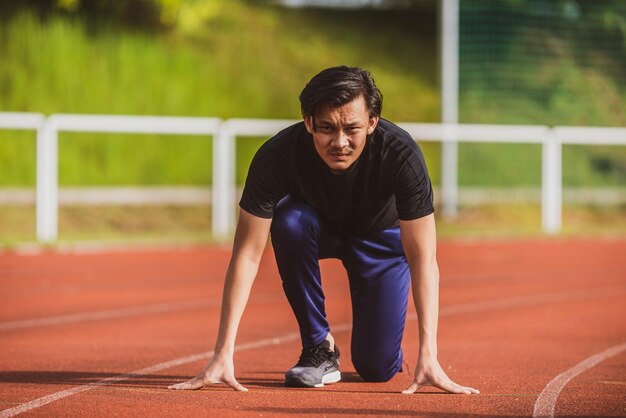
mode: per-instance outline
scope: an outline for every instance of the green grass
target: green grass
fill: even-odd
[[[565,185],[572,185],[582,187],[615,186],[622,187],[626,186],[626,146],[602,146],[580,145],[565,145],[563,148],[563,181]]]
[[[459,186],[486,186],[497,187],[534,186],[538,187],[541,183],[541,146],[533,144],[460,143],[459,148]]]
[[[438,92],[436,84],[435,51],[427,47],[436,33],[429,16],[417,17],[424,23],[416,28],[401,28],[395,23],[399,13],[335,14],[246,5],[233,0],[221,8],[221,14],[192,35],[175,32],[139,32],[117,27],[91,28],[76,17],[53,15],[42,21],[27,13],[22,13],[0,26],[0,111],[33,111],[45,113],[75,113],[276,118],[299,118],[298,94],[308,79],[322,68],[345,63],[370,68],[385,94],[385,116],[398,120],[436,121],[438,114]],[[206,141],[177,137],[155,141],[156,136],[125,135],[61,134],[60,139],[60,184],[68,185],[131,184],[209,184],[211,180],[211,154]],[[32,185],[34,178],[32,162],[22,162],[22,156],[34,152],[14,132],[0,131],[0,186]],[[245,161],[257,148],[259,141],[241,140],[238,144]],[[238,179],[244,179],[248,165],[238,164]],[[372,32],[371,25],[380,25],[380,31]],[[416,46],[421,54],[413,53]]]
[[[129,185],[129,177],[135,180],[130,184],[153,185],[163,185],[210,184],[212,161],[212,138],[208,136],[146,135],[94,134],[62,133],[59,137],[59,183],[65,185]]]
[[[395,121],[435,122],[439,120],[439,100],[436,14],[434,8],[411,11],[357,11],[296,10],[233,1],[223,2],[217,15],[195,30],[142,30],[109,25],[91,27],[77,16],[54,14],[42,20],[27,11],[1,23],[0,32],[0,111],[33,111],[45,113],[76,113],[273,118],[299,118],[298,95],[307,80],[322,68],[339,64],[359,65],[371,70],[385,96],[383,116]],[[59,178],[61,186],[124,185],[210,185],[212,176],[212,138],[183,136],[64,133],[59,135]],[[567,115],[560,123],[626,125],[626,95],[609,79],[593,70],[580,68],[567,56],[559,66],[541,70],[542,82],[556,87],[546,109],[526,97],[494,99],[476,86],[462,94],[460,108],[464,122],[537,123],[545,113]],[[459,151],[459,183],[468,186],[539,186],[541,173],[541,151],[539,145],[461,144]],[[626,147],[564,147],[564,182],[566,186],[620,186],[626,184]],[[0,130],[0,186],[33,186],[35,181],[35,145],[33,133]],[[251,157],[265,138],[241,138],[237,140],[237,183],[243,183]],[[424,141],[423,148],[434,184],[440,183],[440,144]],[[507,104],[526,111],[519,113],[507,111]]]
[[[154,243],[214,243],[211,231],[211,209],[207,206],[171,206],[101,206],[97,207],[75,206],[61,206],[59,213],[59,243],[67,242],[106,241],[114,243],[143,245]],[[461,209],[458,218],[452,221],[440,218],[437,211],[437,231],[440,239],[514,239],[528,237],[546,237],[541,230],[541,210],[539,204],[523,204],[491,205]],[[563,228],[560,237],[626,237],[626,207],[610,207],[574,205],[565,205],[563,212]],[[35,210],[33,206],[0,206],[0,248],[12,248],[24,243],[35,242]]]
[[[36,136],[34,132],[26,131],[0,130],[0,186],[32,186],[35,184],[36,172]]]

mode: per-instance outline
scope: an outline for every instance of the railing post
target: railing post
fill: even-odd
[[[560,231],[562,219],[562,147],[561,142],[556,129],[548,128],[543,145],[542,160],[542,225],[544,233],[555,234]]]
[[[442,123],[447,124],[458,124],[459,55],[459,0],[442,0],[441,7],[441,92]],[[442,144],[441,177],[441,182],[443,209],[443,216],[449,219],[453,219],[457,217],[458,195],[458,143],[456,137],[444,137]]]
[[[455,219],[458,214],[458,133],[456,125],[444,125],[442,141],[441,189],[442,211],[444,218],[449,219]]]
[[[38,241],[43,242],[52,242],[56,240],[58,236],[58,139],[57,128],[53,117],[48,117],[37,130],[37,149],[36,153],[37,157],[36,190],[36,232]]]
[[[235,158],[234,139],[229,122],[225,121],[220,126],[217,134],[214,138],[213,149],[213,181],[212,212],[213,234],[217,240],[222,240],[227,239],[233,229],[234,221],[235,187]]]

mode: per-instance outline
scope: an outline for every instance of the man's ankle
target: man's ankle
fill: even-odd
[[[333,336],[329,333],[328,334],[325,340],[329,342],[330,344],[330,350],[334,352],[335,350],[335,340]]]

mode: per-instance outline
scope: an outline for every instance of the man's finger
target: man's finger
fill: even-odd
[[[195,378],[194,379],[184,382],[168,386],[168,389],[179,390],[195,390],[203,387],[205,382],[201,379]]]
[[[225,382],[229,385],[229,386],[238,391],[246,392],[249,390],[246,388],[237,381],[238,380],[232,379]]]
[[[477,389],[470,387],[463,387],[464,389],[469,391],[470,393],[468,394],[480,394],[480,391]]]
[[[420,387],[415,381],[413,384],[406,389],[401,392],[401,393],[406,394],[412,394],[416,392]]]
[[[465,387],[457,384],[451,381],[443,383],[433,385],[441,389],[451,393],[458,394],[477,394],[481,392],[473,388],[469,387]]]

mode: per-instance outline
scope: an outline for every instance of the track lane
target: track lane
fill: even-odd
[[[205,352],[163,363],[126,374],[106,378],[97,382],[71,388],[29,402],[9,410],[2,416],[14,416],[11,414],[32,410],[69,396],[77,395],[88,390],[100,388],[136,378],[137,376],[156,372],[189,363],[206,360],[210,354]],[[540,295],[534,300],[528,297],[525,304],[519,303],[519,299],[507,299],[491,301],[486,301],[482,303],[455,307],[453,306],[442,312],[442,317],[453,316],[470,312],[488,312],[494,309],[498,310],[507,305],[507,301],[514,301],[514,308],[528,308],[529,306],[546,304],[555,301],[565,303],[572,301],[563,297],[563,293],[555,293],[552,301],[548,295]],[[291,334],[282,337],[278,340],[272,338],[253,342],[249,344],[239,345],[239,352],[246,349],[266,347],[286,342],[295,342],[297,347],[298,334]],[[348,323],[334,328],[334,332],[338,335],[343,334],[350,328]],[[395,395],[399,389],[398,383],[400,379],[396,378],[394,389],[385,391]],[[371,386],[370,390],[374,393],[379,392],[379,385],[362,384]],[[598,297],[606,297],[606,292],[597,292]],[[360,388],[359,393],[363,393],[363,389],[367,390],[369,388]],[[577,295],[573,295],[573,300],[578,299]],[[241,381],[246,383],[245,376]],[[298,350],[291,347],[293,352]],[[589,300],[594,296],[590,294]],[[444,351],[443,357],[447,356]],[[257,353],[254,357],[259,358]],[[284,365],[283,369],[289,367]]]
[[[539,396],[534,407],[533,417],[554,417],[555,411],[558,398],[562,391],[568,383],[579,375],[594,367],[604,361],[618,355],[626,351],[626,343],[621,343],[589,357],[567,370],[558,375],[548,383]],[[614,413],[619,411],[610,411]]]
[[[520,342],[525,335],[544,350],[551,350],[563,344],[546,344],[554,330],[545,326],[573,328],[573,334],[577,334],[575,317],[581,312],[592,318],[605,318],[608,300],[619,300],[613,314],[623,313],[624,300],[610,290],[624,283],[623,264],[599,278],[580,272],[581,265],[577,259],[571,269],[562,268],[570,255],[556,256],[561,273],[555,277],[554,271],[525,279],[510,277],[505,269],[491,271],[494,279],[477,285],[475,275],[480,274],[481,257],[486,253],[476,249],[474,262],[467,262],[468,277],[446,283],[442,274],[442,318],[440,328],[440,355],[442,362],[451,367],[449,373],[461,383],[474,384],[484,391],[479,399],[423,393],[408,401],[396,397],[395,389],[404,386],[407,377],[403,374],[388,383],[369,386],[350,375],[349,352],[344,362],[348,380],[338,385],[330,386],[318,395],[279,387],[282,373],[295,359],[299,350],[297,341],[279,346],[269,357],[263,349],[238,354],[237,363],[242,382],[252,386],[259,397],[247,398],[220,387],[208,389],[212,396],[201,401],[192,393],[172,398],[163,385],[196,373],[202,362],[179,367],[140,379],[86,393],[48,405],[42,411],[63,414],[70,410],[91,411],[102,416],[120,399],[120,407],[141,404],[142,411],[151,409],[147,400],[152,398],[157,404],[153,411],[199,411],[201,407],[232,414],[255,415],[262,413],[292,414],[309,410],[315,406],[312,402],[329,394],[337,412],[356,415],[360,408],[365,413],[377,414],[382,411],[395,415],[411,415],[416,412],[433,413],[439,411],[495,414],[522,410],[532,415],[532,405],[542,386],[542,381],[516,388],[504,383],[508,380],[535,379],[534,368],[548,352],[523,354],[528,345]],[[214,329],[209,323],[217,311],[177,312],[170,326],[162,326],[170,315],[153,315],[138,322],[130,318],[84,324],[67,325],[18,333],[25,347],[46,339],[47,334],[58,338],[58,350],[42,350],[39,355],[61,359],[61,364],[41,360],[38,365],[55,374],[72,365],[87,366],[83,381],[100,374],[106,378],[121,370],[132,370],[128,364],[142,365],[152,358],[155,364],[170,352],[172,358],[181,347],[206,349]],[[269,265],[256,283],[251,304],[245,315],[240,336],[267,337],[265,330],[296,329],[284,301],[268,301],[255,305],[254,297],[281,290],[273,268]],[[347,287],[339,269],[330,261],[325,269],[326,276],[337,276],[325,282],[329,292],[329,314],[333,323],[349,318],[345,302]],[[453,302],[470,306],[497,294],[511,297],[511,305],[500,302],[493,312],[460,312],[456,316],[445,314]],[[72,341],[84,348],[90,341],[98,341],[101,349],[79,355],[74,359],[63,359],[63,342]],[[485,381],[483,387],[478,383],[484,376],[485,360],[475,361],[481,353],[488,353],[490,360],[498,360],[496,369],[501,382]],[[544,293],[551,289],[561,294],[557,299],[525,307],[519,306],[523,298]],[[583,302],[585,292],[598,285],[606,285],[599,305],[596,309]],[[408,325],[406,353],[416,350],[415,328]],[[511,271],[522,271],[529,259],[524,258],[520,263],[508,265]],[[492,259],[514,259],[507,250],[504,255],[485,254]],[[316,404],[320,412],[332,413],[332,408],[322,402]],[[609,336],[621,332],[619,321],[608,329]],[[553,353],[556,369],[563,354],[558,349]],[[344,348],[349,346],[349,332],[340,335]],[[562,312],[563,320],[555,321],[554,314],[560,312],[564,306],[571,306]],[[364,399],[374,398],[371,408],[363,408]],[[508,373],[506,367],[511,361],[519,363]],[[108,344],[101,342],[118,336],[118,346],[112,341]],[[557,340],[564,341],[572,336],[557,334]],[[190,409],[181,404],[185,398],[192,403]],[[586,339],[593,342],[599,335],[586,335]],[[567,291],[575,300],[562,300]],[[142,293],[137,285],[137,293],[131,292],[136,299]],[[268,314],[273,319],[277,324],[267,323]],[[543,385],[561,369],[546,377]],[[25,357],[25,364],[38,364]],[[144,346],[145,353],[133,353]],[[66,390],[67,382],[56,386]],[[129,343],[124,343],[124,334],[128,334]],[[274,315],[271,310],[273,305],[278,305]],[[44,368],[54,363],[58,368]],[[575,352],[579,357],[588,351]],[[94,357],[111,351],[94,361]],[[398,408],[390,405],[398,400]],[[71,337],[77,333],[85,338]],[[0,333],[0,345],[5,336]],[[229,410],[238,404],[242,408]],[[194,291],[187,289],[184,296]],[[293,407],[284,406],[293,401]],[[158,341],[170,337],[170,341]]]
[[[626,353],[622,352],[614,357],[606,359],[572,379],[562,390],[556,402],[555,411],[556,416],[592,415],[601,416],[626,416],[626,404],[624,400],[624,392],[626,388]],[[590,392],[600,394],[602,396],[588,396]],[[621,404],[621,408],[611,407]]]

